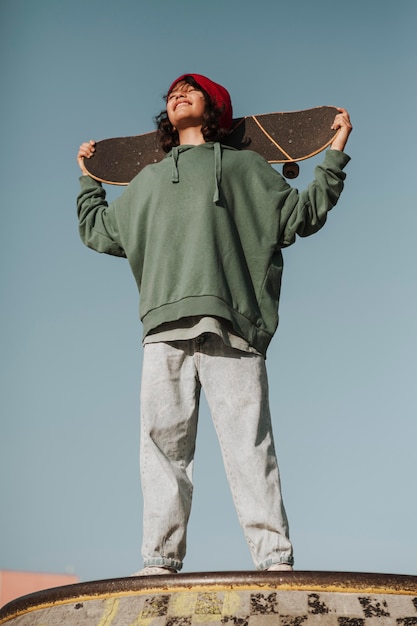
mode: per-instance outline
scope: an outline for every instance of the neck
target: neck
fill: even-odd
[[[178,129],[179,141],[180,145],[199,145],[205,143],[205,140],[202,134],[201,130],[201,126],[197,127],[190,127],[182,129]]]

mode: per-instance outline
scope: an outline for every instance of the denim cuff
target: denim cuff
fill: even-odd
[[[277,557],[272,557],[257,566],[257,570],[263,571],[268,569],[271,566],[277,564],[287,564],[293,566],[294,564],[294,558],[291,556],[286,556],[281,558]]]
[[[154,558],[147,559],[143,562],[145,567],[154,566],[161,567],[165,567],[179,571],[182,569],[183,563],[180,561],[168,558],[160,557],[156,557]]]

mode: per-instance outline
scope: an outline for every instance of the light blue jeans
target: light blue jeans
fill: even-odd
[[[143,539],[142,552],[145,566],[166,566],[177,570],[181,569],[186,550],[186,532],[190,513],[193,489],[192,476],[197,428],[200,392],[203,388],[219,440],[228,480],[239,519],[257,569],[263,570],[276,563],[293,563],[292,546],[289,537],[288,523],[282,499],[279,473],[274,446],[269,406],[267,377],[264,359],[260,356],[230,348],[215,334],[206,333],[192,340],[147,344],[144,348],[141,395],[141,474],[144,505]]]

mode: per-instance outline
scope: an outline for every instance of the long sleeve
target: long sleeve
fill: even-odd
[[[280,246],[285,247],[291,245],[295,240],[297,235],[305,237],[315,233],[322,228],[326,221],[328,212],[335,206],[342,192],[346,175],[342,170],[351,159],[346,154],[337,150],[328,150],[322,163],[315,168],[315,178],[305,191],[299,192],[295,189],[291,189],[281,210],[280,219]]]
[[[116,220],[112,208],[107,204],[105,191],[101,184],[87,176],[80,176],[81,191],[77,199],[77,209],[79,221],[79,230],[82,241],[89,247],[99,252],[121,257],[125,257],[126,255],[121,243]]]

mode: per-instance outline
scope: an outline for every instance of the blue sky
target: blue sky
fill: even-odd
[[[417,574],[417,513],[416,480],[417,401],[415,392],[417,343],[415,142],[416,62],[415,30],[417,5],[413,0],[354,2],[345,7],[326,0],[301,0],[292,4],[279,0],[180,0],[175,3],[164,0],[2,0],[0,4],[2,191],[1,302],[0,568],[75,573],[83,580],[124,576],[140,568],[141,500],[138,467],[141,336],[136,288],[126,261],[90,252],[79,240],[75,212],[78,184],[77,149],[82,140],[148,132],[163,105],[162,96],[173,79],[186,71],[205,74],[229,88],[236,116],[330,104],[348,108],[354,127],[347,150],[351,157],[344,194],[323,231],[286,249],[279,329],[268,354],[271,404],[284,493],[298,569]],[[184,571],[246,570],[253,566],[234,511],[208,409],[202,404],[195,468],[195,493]],[[320,157],[304,162],[296,186],[305,188]],[[120,188],[108,188],[109,199],[120,193]]]

